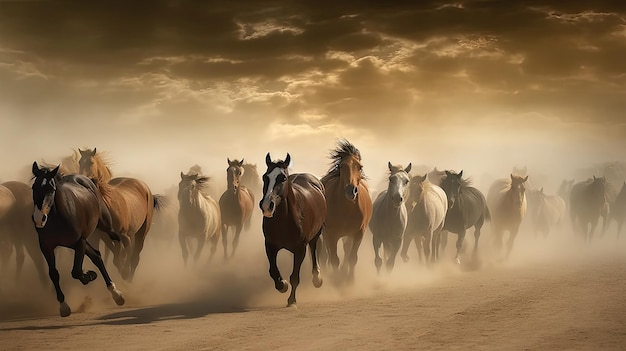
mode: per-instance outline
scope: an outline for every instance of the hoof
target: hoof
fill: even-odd
[[[88,283],[89,282],[96,280],[97,276],[97,273],[93,271],[90,270],[85,273],[87,274],[85,274],[88,279]]]
[[[323,279],[317,276],[314,276],[313,279],[313,284],[315,288],[319,288],[321,287],[323,283]]]
[[[60,316],[63,317],[67,317],[71,314],[71,310],[69,306],[66,302],[61,302],[60,305]]]
[[[287,306],[285,307],[293,309],[298,309],[297,304],[294,302],[288,302]]]
[[[111,293],[112,297],[118,306],[121,306],[125,304],[125,300],[124,296],[122,292],[116,288],[115,284],[111,284],[108,288]]]
[[[286,293],[289,287],[289,285],[287,281],[285,280],[281,280],[282,286],[282,288],[277,288],[277,290],[281,293]]]
[[[460,265],[461,263],[460,257],[456,257],[455,261],[457,265]]]

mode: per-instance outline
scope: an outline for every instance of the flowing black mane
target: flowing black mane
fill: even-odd
[[[356,157],[361,162],[361,154],[359,150],[355,146],[345,139],[342,139],[337,142],[337,147],[329,152],[329,157],[332,161],[331,167],[329,169],[327,173],[323,178],[324,181],[329,179],[338,178],[340,174],[340,166],[342,159],[348,156],[352,156]],[[366,177],[363,171],[361,171],[361,177],[366,180]]]

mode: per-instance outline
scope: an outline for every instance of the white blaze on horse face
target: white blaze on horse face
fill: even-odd
[[[261,208],[265,217],[272,218],[275,207],[270,210],[270,205],[273,195],[273,191],[277,181],[277,177],[281,174],[284,174],[283,169],[279,167],[275,167],[271,172],[267,174],[268,180],[268,186],[265,194],[264,195]]]
[[[37,228],[42,228],[46,225],[50,209],[54,200],[54,193],[52,194],[47,194],[44,199],[41,205],[34,205],[33,219]]]

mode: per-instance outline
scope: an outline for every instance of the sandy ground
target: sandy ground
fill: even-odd
[[[575,241],[566,230],[543,240],[521,233],[511,258],[502,262],[493,250],[488,229],[483,235],[479,260],[471,261],[467,253],[461,266],[454,265],[452,248],[457,236],[452,235],[444,261],[428,269],[414,259],[406,263],[399,260],[393,272],[377,278],[373,262],[371,234],[367,234],[361,248],[355,285],[349,286],[335,285],[328,269],[323,271],[325,282],[319,290],[312,286],[308,256],[303,267],[297,308],[285,308],[287,295],[276,292],[268,275],[258,222],[244,236],[235,260],[223,264],[221,243],[216,257],[210,264],[206,255],[195,267],[183,267],[177,240],[162,235],[147,243],[135,280],[130,284],[121,281],[113,267],[112,275],[128,300],[123,308],[115,305],[100,279],[84,287],[70,278],[70,252],[58,251],[62,285],[74,314],[61,319],[51,286],[43,287],[30,267],[18,281],[9,271],[4,273],[0,287],[0,349],[5,350],[268,350],[392,350],[396,349],[451,350],[459,349],[480,350],[626,350],[626,240],[617,241],[612,233],[588,246]],[[291,255],[283,250],[279,257],[283,277],[291,272]],[[469,234],[468,246],[471,250],[473,237]],[[412,246],[410,254],[417,256]],[[84,268],[93,268],[89,262]]]

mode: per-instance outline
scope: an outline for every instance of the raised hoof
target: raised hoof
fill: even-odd
[[[60,305],[60,316],[63,317],[67,317],[71,314],[71,310],[69,306],[66,302],[61,302]]]
[[[323,279],[322,279],[318,277],[314,276],[313,279],[313,284],[315,288],[319,288],[321,287],[323,283]]]
[[[93,271],[90,270],[86,272],[85,276],[88,280],[87,283],[83,283],[86,284],[97,279],[97,273]]]
[[[281,288],[277,287],[277,290],[281,293],[286,293],[289,287],[289,285],[287,281],[285,280],[281,280],[282,287]]]

